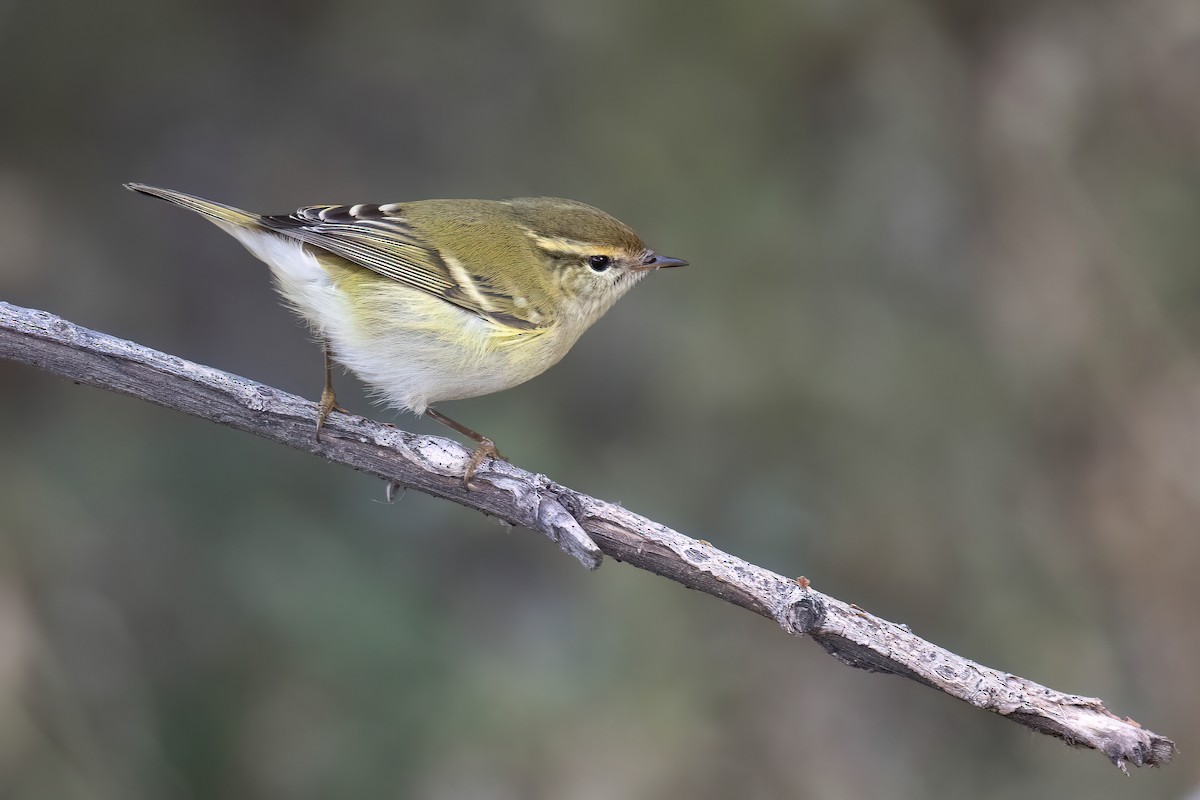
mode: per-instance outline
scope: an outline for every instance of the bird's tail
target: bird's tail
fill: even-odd
[[[213,202],[178,191],[136,183],[125,183],[125,188],[147,195],[165,200],[198,213],[222,226],[247,227],[258,227],[261,216],[229,206]]]

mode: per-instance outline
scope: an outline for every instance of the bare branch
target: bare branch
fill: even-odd
[[[774,619],[788,633],[812,638],[838,660],[852,667],[906,677],[1076,746],[1097,749],[1124,771],[1127,763],[1156,766],[1171,761],[1175,743],[1107,710],[1099,699],[1061,693],[1020,677],[982,666],[919,638],[908,629],[815,590],[804,579],[792,580],[744,561],[620,507],[573,490],[504,462],[488,461],[477,471],[470,493],[463,490],[460,477],[470,455],[467,449],[445,438],[417,435],[360,417],[338,413],[328,418],[320,443],[313,438],[316,404],[258,383],[74,325],[53,315],[0,302],[0,357],[35,366],[68,379],[136,397],[270,439],[381,478],[437,496],[544,534],[591,569],[600,565],[601,553]]]

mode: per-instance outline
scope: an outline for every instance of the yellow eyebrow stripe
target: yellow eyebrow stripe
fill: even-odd
[[[624,251],[619,248],[584,242],[563,237],[546,236],[524,227],[523,231],[539,249],[551,254],[584,257],[592,255],[607,255],[611,257],[616,257],[622,255]]]

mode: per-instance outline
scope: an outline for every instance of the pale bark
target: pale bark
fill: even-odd
[[[1099,699],[1061,693],[1020,677],[977,664],[918,637],[906,626],[895,624],[813,589],[805,579],[791,579],[744,561],[616,505],[586,495],[507,463],[489,460],[478,469],[470,491],[464,491],[460,477],[471,451],[448,439],[417,435],[360,417],[336,412],[327,419],[320,443],[314,439],[315,404],[280,390],[74,325],[51,314],[0,302],[0,357],[32,365],[68,379],[139,398],[267,438],[401,485],[453,501],[516,525],[542,532],[591,570],[599,566],[603,554],[772,618],[789,634],[809,637],[845,665],[911,679],[1076,746],[1097,749],[1119,767],[1166,764],[1174,754],[1175,743],[1107,710]]]

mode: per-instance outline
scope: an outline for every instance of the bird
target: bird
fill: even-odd
[[[308,205],[290,214],[262,215],[174,190],[129,182],[124,187],[194,211],[227,232],[270,268],[275,285],[286,304],[306,321],[325,351],[325,382],[317,412],[316,439],[331,412],[341,411],[331,382],[334,361],[359,377],[379,399],[396,409],[430,417],[476,443],[464,470],[462,485],[469,492],[474,472],[488,458],[503,458],[493,440],[441,413],[431,404],[489,394],[521,384],[552,367],[609,308],[652,270],[687,266],[686,260],[658,255],[630,227],[598,208],[576,201],[550,197],[526,197],[503,200],[450,199],[344,205]]]

